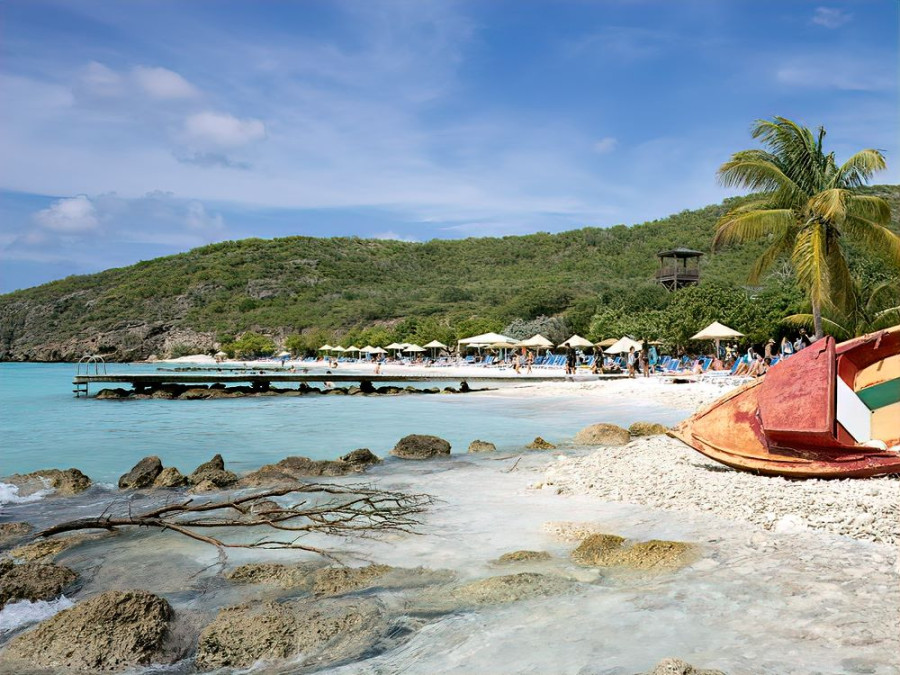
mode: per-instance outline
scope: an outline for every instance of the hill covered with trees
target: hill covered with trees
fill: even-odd
[[[598,339],[626,332],[649,334],[681,344],[710,314],[757,338],[779,331],[780,318],[806,309],[788,266],[779,266],[757,287],[747,288],[749,271],[765,242],[732,247],[713,253],[710,249],[717,220],[742,198],[631,227],[587,228],[554,234],[430,241],[423,243],[363,239],[293,237],[225,242],[92,275],[76,276],[0,296],[0,360],[72,360],[86,353],[102,353],[112,359],[131,360],[227,347],[250,331],[297,352],[311,350],[326,341],[383,344],[397,339],[450,341],[485,330],[528,331],[537,326],[552,332],[578,332]],[[658,251],[680,246],[703,251],[701,287],[670,293],[653,282]],[[851,258],[862,288],[897,278],[892,271],[851,249]],[[900,233],[900,186],[875,186],[865,191],[885,197],[892,206],[892,229]]]

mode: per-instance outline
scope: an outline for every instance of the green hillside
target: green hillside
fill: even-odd
[[[709,256],[715,222],[736,200],[630,227],[588,228],[555,234],[431,241],[422,243],[344,238],[289,237],[272,240],[251,239],[221,243],[92,275],[77,276],[0,296],[0,360],[75,358],[87,351],[105,352],[116,358],[135,358],[233,338],[249,329],[281,339],[294,333],[307,336],[310,344],[351,331],[350,337],[378,327],[386,335],[412,332],[423,322],[445,339],[483,327],[502,328],[517,319],[528,321],[540,316],[558,316],[574,331],[588,332],[594,313],[609,305],[633,311],[664,308],[671,298],[652,281],[659,250],[680,246],[706,251],[701,263],[703,285],[742,287],[761,245],[736,247]],[[900,186],[877,186],[868,190],[891,201],[894,229],[900,233]],[[780,277],[781,287],[792,282]]]

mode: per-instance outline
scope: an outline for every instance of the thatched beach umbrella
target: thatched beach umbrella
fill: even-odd
[[[559,347],[570,348],[587,348],[592,347],[595,345],[588,340],[576,334],[571,337],[559,345]]]
[[[325,344],[318,349],[318,351],[330,351],[334,349],[331,345],[327,344]]]
[[[607,338],[595,344],[595,346],[604,349],[612,346],[617,342],[617,338]]]
[[[436,350],[432,354],[433,357],[436,357],[436,351],[440,349],[448,349],[447,345],[442,343],[437,340],[433,340],[423,346],[427,349]]]
[[[539,334],[537,334],[529,338],[516,343],[514,347],[523,347],[537,350],[538,352],[542,349],[551,349],[554,345],[550,340]]]
[[[716,348],[716,356],[718,357],[719,353],[720,341],[723,339],[736,339],[745,335],[722,324],[717,321],[715,321],[693,336],[691,340],[714,340]]]
[[[632,339],[627,336],[623,336],[612,345],[604,351],[608,354],[617,354],[629,352],[632,347],[637,351],[642,350],[642,344]]]

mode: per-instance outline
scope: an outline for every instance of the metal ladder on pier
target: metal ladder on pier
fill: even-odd
[[[107,374],[105,361],[102,356],[94,355],[88,355],[80,358],[76,363],[76,378],[81,375],[93,375]],[[89,386],[88,382],[80,382],[76,379],[73,383],[73,392],[76,398],[89,396]],[[82,367],[84,371],[82,374]]]

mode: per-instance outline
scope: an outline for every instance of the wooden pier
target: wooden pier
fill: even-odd
[[[357,383],[368,389],[373,383],[446,382],[470,383],[475,382],[503,382],[518,383],[574,380],[589,381],[604,379],[619,379],[621,375],[598,375],[590,374],[567,376],[562,373],[509,375],[473,374],[416,374],[316,373],[291,372],[276,370],[248,372],[219,372],[212,370],[205,372],[113,373],[75,374],[73,381],[75,396],[88,396],[90,384],[128,384],[138,393],[159,388],[166,385],[180,385],[184,386],[217,384],[222,385],[250,385],[255,391],[266,391],[274,383],[296,383],[300,384],[329,383]]]

